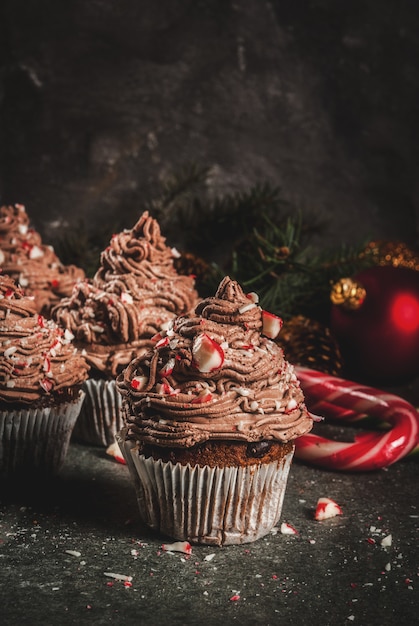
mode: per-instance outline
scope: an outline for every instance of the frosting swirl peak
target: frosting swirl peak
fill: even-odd
[[[35,306],[40,313],[49,314],[50,308],[62,298],[71,295],[74,284],[85,277],[84,271],[74,265],[64,265],[57,256],[52,246],[43,244],[41,237],[38,232],[31,227],[29,218],[24,206],[20,204],[6,205],[0,207],[0,266],[4,272],[10,276],[23,288],[26,295],[34,297]]]
[[[43,406],[54,400],[67,399],[70,391],[80,386],[87,377],[88,365],[72,344],[72,335],[41,315],[37,313],[33,298],[26,297],[9,276],[0,276],[0,403]]]
[[[193,277],[178,274],[173,263],[173,252],[166,246],[157,221],[144,212],[132,229],[113,235],[108,247],[101,253],[101,265],[91,281],[85,281],[76,285],[70,298],[63,299],[52,311],[53,318],[75,335],[76,345],[83,347],[89,364],[103,375],[114,377],[137,354],[153,346],[152,337],[159,332],[177,315],[184,315],[191,311],[197,300]]]
[[[305,406],[302,392],[293,368],[284,358],[282,349],[265,335],[264,312],[257,303],[257,294],[245,295],[239,284],[225,276],[214,297],[203,300],[197,304],[193,315],[176,318],[166,332],[160,334],[152,351],[133,360],[117,378],[117,386],[123,397],[127,423],[131,435],[141,441],[161,446],[188,447],[211,439],[252,442],[264,440],[290,441],[311,429],[312,420]]]

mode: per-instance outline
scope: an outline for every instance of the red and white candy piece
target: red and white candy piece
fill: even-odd
[[[369,432],[356,436],[354,442],[334,441],[310,432],[296,439],[296,458],[311,464],[330,469],[352,471],[369,471],[389,466],[409,454],[419,443],[419,413],[409,402],[391,393],[304,367],[296,367],[295,370],[304,393],[307,406],[310,412],[323,415],[327,418],[355,423],[364,417],[369,416],[391,425],[390,429],[384,432]]]
[[[271,339],[275,339],[279,334],[283,325],[283,320],[279,317],[264,310],[262,312],[262,334]]]
[[[298,535],[298,531],[290,524],[285,522],[282,522],[280,528],[281,534],[288,535]]]
[[[196,337],[193,344],[192,349],[194,364],[201,373],[208,373],[221,367],[224,361],[224,351],[220,345],[206,334],[202,333]]]
[[[130,384],[132,389],[136,390],[137,391],[142,391],[146,386],[148,382],[148,378],[145,376],[134,376],[132,379]]]
[[[106,454],[112,457],[118,462],[122,464],[126,464],[126,462],[122,454],[118,444],[116,441],[108,446],[106,450]]]
[[[190,543],[186,541],[179,541],[169,544],[162,544],[162,550],[166,551],[175,552],[180,552],[189,555],[192,553],[192,548]]]
[[[326,497],[322,497],[318,499],[314,515],[315,520],[320,521],[337,516],[338,515],[342,515],[342,510],[340,506],[333,500]]]

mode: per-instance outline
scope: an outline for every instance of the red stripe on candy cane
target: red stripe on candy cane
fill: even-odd
[[[387,467],[409,454],[419,443],[419,413],[409,402],[393,394],[371,387],[303,367],[296,367],[295,370],[301,384],[309,411],[334,420],[356,423],[368,416],[389,424],[391,428],[384,432],[368,432],[355,437],[354,442],[339,442],[311,433],[299,437],[296,441],[296,458],[324,468],[348,471],[367,471]]]

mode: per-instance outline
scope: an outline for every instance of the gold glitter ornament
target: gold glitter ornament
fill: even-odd
[[[378,265],[383,266],[403,267],[417,271],[419,271],[419,251],[411,249],[406,243],[398,241],[393,241],[377,240],[368,243],[364,251],[360,256],[370,258]]]
[[[335,305],[339,305],[348,310],[355,310],[359,308],[365,300],[366,294],[365,288],[359,283],[353,279],[348,277],[339,279],[335,284],[333,284],[330,295],[331,302]]]

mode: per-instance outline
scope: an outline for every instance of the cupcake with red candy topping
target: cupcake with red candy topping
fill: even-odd
[[[148,353],[134,359],[117,378],[117,387],[123,398],[123,410],[126,424],[119,435],[119,442],[136,487],[141,517],[151,528],[179,540],[218,545],[251,542],[268,533],[279,520],[289,471],[294,451],[294,440],[311,429],[313,420],[305,405],[303,394],[292,365],[285,360],[282,349],[273,341],[281,327],[281,319],[264,311],[258,304],[256,294],[245,294],[239,284],[227,277],[220,284],[215,297],[207,298],[198,303],[192,316],[177,317]]]
[[[37,312],[33,299],[24,295],[22,291],[10,277],[0,275],[0,477],[9,476],[28,472],[55,473],[61,468],[67,452],[70,439],[84,396],[82,385],[87,377],[88,366],[85,360],[72,344],[72,335]]]
[[[157,221],[144,212],[132,229],[126,229],[112,237],[108,247],[102,252],[100,266],[92,280],[82,282],[75,287],[70,298],[63,299],[52,311],[53,318],[75,336],[75,344],[82,350],[91,368],[89,379],[84,386],[87,396],[74,431],[74,436],[81,441],[92,445],[107,446],[115,442],[115,434],[124,426],[121,414],[121,396],[116,392],[115,378],[134,357],[141,354],[154,345],[154,337],[164,330],[175,316],[186,314],[193,309],[198,299],[193,277],[178,274],[174,266],[175,252],[166,245]]]
[[[24,206],[20,204],[0,206],[0,266],[5,274],[13,278],[24,291],[25,295],[33,296],[36,308],[39,313],[48,316],[52,306],[58,303],[61,298],[71,295],[73,287],[77,282],[85,278],[84,271],[74,265],[64,265],[56,255],[52,246],[44,245],[38,232],[31,227],[29,218]]]

